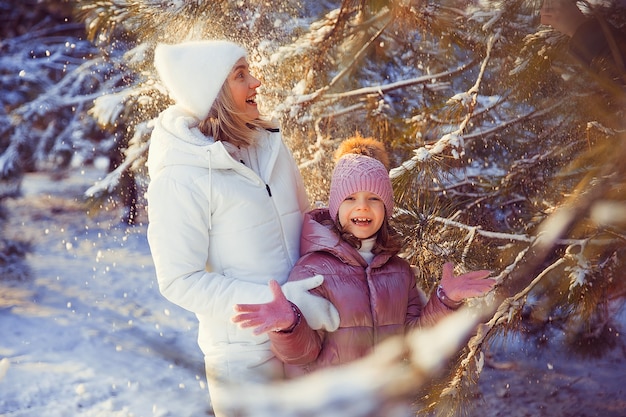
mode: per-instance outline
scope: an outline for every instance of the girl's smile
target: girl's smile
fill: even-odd
[[[339,222],[344,229],[360,239],[366,239],[376,234],[382,225],[385,215],[385,209],[384,204],[379,196],[368,191],[360,191],[347,196],[339,206],[338,214]]]

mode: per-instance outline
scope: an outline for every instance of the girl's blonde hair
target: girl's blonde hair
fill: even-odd
[[[262,118],[258,118],[251,122],[246,122],[237,110],[231,93],[226,82],[224,83],[207,117],[199,123],[198,128],[205,136],[212,137],[216,141],[224,141],[240,147],[246,147],[255,143],[259,130],[269,130],[278,128],[277,124],[269,120]]]

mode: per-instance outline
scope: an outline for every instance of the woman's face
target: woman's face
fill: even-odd
[[[246,58],[242,57],[237,62],[233,68],[227,79],[227,84],[230,89],[231,94],[236,107],[244,119],[251,121],[259,117],[259,113],[256,102],[256,89],[260,86],[261,82],[249,73],[249,67]]]
[[[352,194],[346,197],[339,206],[338,215],[339,222],[344,230],[351,233],[356,237],[360,239],[366,239],[376,234],[380,228],[383,222],[385,214],[385,208],[382,199],[376,194],[366,191],[360,191]]]

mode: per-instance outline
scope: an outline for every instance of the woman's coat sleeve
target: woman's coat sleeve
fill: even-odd
[[[164,297],[183,308],[198,314],[222,315],[224,319],[229,319],[233,312],[232,306],[237,303],[259,303],[271,300],[271,294],[268,286],[226,277],[220,274],[206,270],[207,250],[209,243],[209,210],[206,203],[206,197],[192,188],[193,184],[187,186],[166,177],[150,183],[148,191],[149,200],[148,211],[149,216],[148,239],[155,265],[159,288]]]

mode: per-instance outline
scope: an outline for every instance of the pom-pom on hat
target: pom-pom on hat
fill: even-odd
[[[344,154],[358,154],[368,156],[379,160],[385,167],[388,171],[390,168],[390,163],[388,155],[382,142],[370,137],[363,137],[359,134],[343,141],[336,150],[334,155],[336,163]]]
[[[238,60],[247,55],[244,48],[230,41],[218,40],[206,40],[202,41],[190,41],[174,45],[158,44],[154,54],[154,64],[162,81],[175,102],[199,120],[203,120],[207,117],[212,106],[229,74]]]
[[[332,220],[336,219],[340,205],[347,196],[360,191],[369,191],[379,196],[383,201],[387,218],[392,215],[394,203],[392,187],[387,168],[389,161],[387,154],[382,143],[370,138],[362,138],[358,136],[343,142],[334,156],[338,157],[331,181],[329,200],[329,210]],[[379,160],[384,160],[385,164]]]

